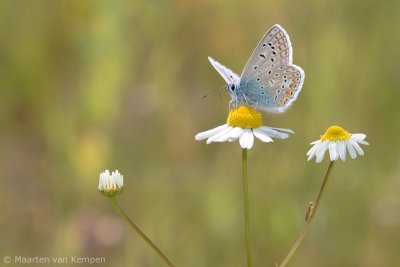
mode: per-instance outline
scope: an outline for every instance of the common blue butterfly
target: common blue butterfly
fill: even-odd
[[[280,25],[276,24],[268,30],[259,43],[245,66],[240,76],[210,57],[207,58],[218,72],[224,79],[227,84],[227,90],[230,94],[232,99],[230,103],[236,106],[243,105],[252,106],[269,112],[278,113],[284,112],[296,99],[302,88],[305,76],[304,71],[299,67],[292,63],[292,46],[287,33]]]

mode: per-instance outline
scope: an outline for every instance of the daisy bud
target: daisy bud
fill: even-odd
[[[102,195],[109,197],[114,197],[118,195],[122,192],[123,188],[123,176],[119,173],[118,169],[110,174],[109,170],[105,170],[104,172],[100,174],[99,184],[98,189]]]

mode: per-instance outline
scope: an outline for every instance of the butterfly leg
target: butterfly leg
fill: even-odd
[[[255,110],[258,110],[258,102],[254,102],[254,106],[253,104]]]
[[[258,102],[250,99],[244,94],[243,93],[243,97],[247,106],[255,107],[253,108],[256,109],[258,108]]]
[[[250,101],[248,99],[246,95],[246,94],[243,93],[243,97],[245,101],[247,106],[249,106]]]
[[[237,108],[237,101],[234,99],[233,99],[229,101],[229,110],[230,112],[232,108],[233,109]]]

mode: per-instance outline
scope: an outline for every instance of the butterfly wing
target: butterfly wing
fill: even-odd
[[[288,34],[286,32],[280,25],[276,24],[269,29],[260,41],[255,49],[252,54],[243,70],[241,77],[247,78],[252,77],[259,72],[260,68],[264,70],[272,69],[271,68],[276,65],[288,65],[292,64],[292,49]]]
[[[305,73],[300,67],[292,64],[292,49],[289,37],[285,30],[281,26],[276,24],[268,30],[257,46],[242,72],[240,87],[242,93],[260,108],[270,112],[284,112],[298,96],[304,82]]]
[[[235,73],[231,70],[210,57],[208,57],[208,58],[210,62],[217,71],[223,78],[227,84],[231,85],[232,84],[238,85],[240,81],[240,77]]]

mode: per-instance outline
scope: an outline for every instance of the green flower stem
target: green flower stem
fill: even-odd
[[[150,245],[153,249],[165,262],[168,266],[173,267],[175,267],[174,266],[164,253],[141,231],[138,226],[133,223],[133,222],[125,213],[121,208],[114,197],[111,197],[112,202],[114,206],[119,214],[131,227],[138,234]]]
[[[250,267],[252,266],[251,249],[250,238],[250,234],[249,213],[249,208],[248,187],[247,166],[247,149],[242,149],[242,169],[243,185],[244,205],[245,227],[246,246],[247,256],[247,266]]]
[[[309,206],[309,212],[305,223],[296,240],[291,249],[287,255],[279,266],[280,267],[284,267],[289,261],[298,247],[302,241],[316,213],[318,208],[325,188],[329,177],[331,173],[334,163],[334,161],[331,161],[328,168],[316,200],[314,205]]]

